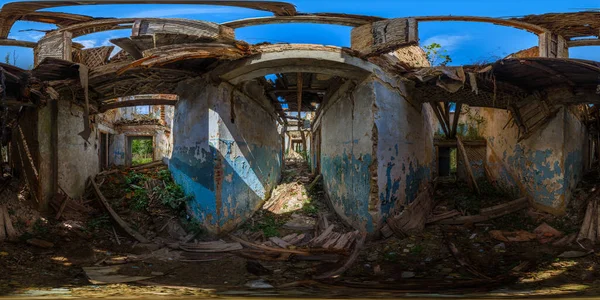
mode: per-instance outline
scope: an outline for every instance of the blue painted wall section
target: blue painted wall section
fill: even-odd
[[[528,195],[535,207],[551,213],[560,214],[564,212],[572,191],[581,179],[584,168],[583,150],[587,136],[586,128],[569,109],[564,108],[548,123],[539,129],[530,137],[517,143],[518,132],[516,127],[503,128],[508,121],[509,114],[504,110],[486,108],[479,109],[479,113],[486,119],[486,128],[484,134],[488,142],[487,158],[486,162],[497,184],[507,189],[520,190]]]
[[[322,172],[327,193],[337,213],[346,221],[356,228],[370,232],[377,230],[392,212],[399,212],[416,198],[420,189],[431,180],[433,163],[433,136],[436,129],[430,121],[431,111],[413,106],[404,99],[399,91],[375,77],[370,77],[348,92],[344,93],[329,107],[323,113],[321,125],[323,139],[321,152]]]
[[[225,84],[216,85],[199,79],[192,82],[187,82],[180,85],[180,99],[177,105],[174,121],[174,151],[169,165],[176,182],[182,186],[186,194],[193,197],[188,203],[189,213],[204,225],[209,232],[214,233],[225,232],[233,229],[256,211],[279,180],[281,172],[281,139],[277,129],[277,124],[271,113],[265,110],[269,103],[261,101],[266,99],[251,99],[243,93],[231,92],[231,87]],[[239,114],[232,120],[232,110],[245,112]]]
[[[433,116],[431,111],[424,106],[415,107],[402,97],[402,93],[379,80],[374,80],[374,90],[376,97],[375,123],[378,131],[377,148],[378,170],[378,186],[380,206],[380,225],[392,213],[400,212],[404,206],[413,202],[422,188],[432,180],[432,172],[434,165],[434,156],[433,135],[439,127],[430,121]]]
[[[373,125],[373,114],[372,109],[374,98],[371,81],[364,81],[357,87],[335,99],[330,99],[332,103],[323,113],[321,124],[322,141],[321,146],[321,170],[325,187],[329,200],[339,216],[354,227],[367,232],[373,232],[376,228],[378,212],[370,209],[370,201],[372,189],[370,168],[373,163],[373,143],[372,139]]]

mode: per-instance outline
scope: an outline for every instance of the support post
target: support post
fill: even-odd
[[[452,138],[456,137],[457,131],[457,127],[461,111],[462,107],[462,103],[456,103],[452,126],[451,134],[451,138]]]
[[[307,153],[306,144],[306,140],[304,134],[302,130],[303,124],[303,120],[301,117],[302,104],[303,82],[303,78],[302,73],[298,72],[297,75],[297,94],[298,116],[298,129],[300,133],[302,140],[302,148],[303,152]]]
[[[446,136],[449,136],[449,131],[447,127],[441,112],[439,109],[439,104],[435,102],[430,102],[430,106],[431,105],[436,116]]]
[[[58,160],[58,99],[52,99],[49,104],[50,104],[51,134],[50,138],[51,138],[50,152],[51,162],[51,169],[52,179],[50,189],[51,187],[52,199],[57,198],[59,188],[58,179],[59,175]]]
[[[470,162],[467,155],[466,150],[463,143],[459,136],[456,137],[458,147],[463,156],[463,160],[465,165],[465,168],[468,174],[472,184],[472,187],[478,195],[480,192],[473,173],[471,167]]]

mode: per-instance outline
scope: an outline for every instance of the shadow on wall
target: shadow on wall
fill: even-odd
[[[275,129],[272,136],[259,130],[267,131],[263,123],[257,122],[250,113],[248,117],[240,116],[236,121],[229,117],[230,104],[219,101],[211,106],[199,109],[191,106],[202,105],[195,101],[183,100],[177,110],[186,111],[186,115],[176,114],[175,123],[182,126],[174,126],[174,136],[176,140],[170,164],[170,168],[177,183],[181,185],[187,194],[194,198],[188,202],[188,215],[196,219],[212,234],[233,229],[258,209],[264,200],[268,198],[271,190],[279,179],[281,167],[281,154],[280,137]],[[235,103],[236,109],[242,104]],[[193,117],[188,113],[192,111]],[[248,123],[259,123],[254,125]]]

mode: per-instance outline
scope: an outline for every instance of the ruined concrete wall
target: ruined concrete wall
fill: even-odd
[[[588,132],[586,127],[576,116],[570,109],[563,109],[564,115],[564,152],[563,156],[564,164],[564,190],[566,204],[570,201],[572,193],[581,179],[585,170],[585,166],[587,163],[586,154],[588,150]]]
[[[256,210],[268,196],[271,190],[278,182],[281,172],[281,140],[273,114],[267,110],[269,103],[264,99],[252,98],[238,91],[232,93],[232,87],[226,84],[217,85],[200,80],[181,83],[179,89],[180,100],[177,105],[174,118],[173,133],[174,145],[169,167],[177,183],[181,184],[187,194],[195,197],[188,204],[190,214],[202,223],[212,233],[230,230],[242,222]]]
[[[518,133],[516,126],[509,126],[504,128],[510,117],[508,111],[486,108],[480,110],[481,114],[486,120],[486,129],[484,134],[488,142],[487,163],[494,180],[502,187],[519,190],[531,199],[533,205],[540,209],[553,213],[560,214],[564,212],[572,191],[581,178],[583,170],[583,156],[584,146],[587,135],[585,127],[568,109],[562,108],[554,118],[530,137],[517,143]]]
[[[433,144],[433,139],[435,128],[431,122],[433,114],[428,105],[422,104],[416,106],[406,101],[398,90],[381,81],[375,80],[374,85],[374,90],[376,97],[376,108],[375,121],[377,133],[377,157],[378,169],[377,174],[378,196],[381,213],[381,221],[384,221],[389,214],[401,211],[403,206],[410,204],[417,197],[418,193],[433,177],[435,150]]]
[[[128,107],[111,110],[103,114],[98,115],[99,119],[102,120],[100,129],[107,127],[105,131],[111,134],[109,141],[109,164],[116,165],[126,165],[130,163],[128,153],[128,137],[133,136],[152,136],[154,143],[154,155],[153,160],[169,159],[171,157],[173,142],[171,133],[172,129],[175,106],[150,106],[149,114],[138,114],[135,107]],[[156,120],[155,125],[148,125],[147,120]]]
[[[87,143],[79,134],[84,128],[83,118],[84,112],[83,108],[66,100],[60,100],[58,103],[58,165],[59,171],[58,182],[60,187],[71,197],[76,198],[84,194],[87,179],[99,172],[99,135],[96,123],[92,123],[92,132]],[[45,106],[44,110],[49,108]]]
[[[401,211],[404,205],[411,203],[416,197],[420,189],[431,180],[434,160],[433,136],[435,131],[430,116],[431,110],[422,105],[415,106],[404,99],[402,95],[403,84],[399,83],[393,86],[375,77],[370,77],[348,91],[339,90],[337,98],[330,99],[321,116],[321,170],[327,194],[337,213],[347,222],[358,229],[370,232],[377,230],[391,213]]]
[[[372,79],[367,79],[351,90],[346,90],[342,87],[337,97],[328,100],[327,107],[322,113],[321,120],[321,171],[326,192],[332,205],[339,216],[354,227],[361,230],[371,232],[375,230],[379,216],[378,207],[371,206],[372,190],[373,186],[371,182],[372,165],[376,163],[373,144],[374,117],[373,106],[375,101],[374,84]]]

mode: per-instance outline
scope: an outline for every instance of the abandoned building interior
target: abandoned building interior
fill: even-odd
[[[0,11],[0,45],[33,48],[34,62],[30,71],[0,62],[2,178],[0,182],[0,267],[0,294],[51,291],[83,296],[99,293],[141,293],[161,287],[174,294],[194,295],[271,289],[271,295],[316,296],[357,296],[380,291],[393,295],[409,292],[492,293],[498,288],[512,286],[515,292],[553,289],[559,293],[595,293],[600,272],[600,258],[593,253],[600,241],[600,179],[598,161],[600,157],[600,62],[569,58],[570,48],[600,45],[600,11],[542,14],[511,18],[436,16],[385,18],[334,13],[300,13],[291,3],[263,1],[157,1],[150,2],[234,6],[269,12],[272,16],[217,23],[187,19],[153,18],[96,18],[45,9],[99,4],[95,1],[35,1],[6,3]],[[482,22],[524,30],[538,36],[538,45],[492,62],[461,66],[433,65],[419,40],[419,25],[429,22]],[[351,47],[264,42],[252,44],[236,38],[236,28],[281,23],[335,24],[351,27]],[[23,20],[56,25],[36,42],[8,39],[14,24]],[[111,45],[88,48],[73,39],[95,33],[127,29],[131,35],[110,40]],[[109,0],[102,4],[135,4],[149,1]],[[109,288],[93,290],[91,284]],[[572,283],[576,288],[557,288]]]

